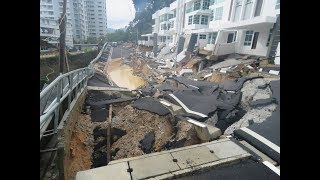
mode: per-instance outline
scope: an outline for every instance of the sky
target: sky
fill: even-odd
[[[120,28],[124,28],[130,21],[134,19],[135,11],[135,9],[132,0],[106,0],[107,12],[107,23],[108,28],[118,29]]]

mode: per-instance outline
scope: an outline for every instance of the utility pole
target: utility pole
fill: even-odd
[[[139,49],[138,36],[138,26],[137,28],[137,52],[139,55]]]
[[[67,0],[63,0],[63,12],[61,18],[59,20],[59,27],[60,33],[59,42],[60,50],[59,48],[60,60],[60,71],[59,69],[60,74],[63,74],[64,70],[64,63],[66,59],[66,46],[65,42],[66,34],[66,12]]]

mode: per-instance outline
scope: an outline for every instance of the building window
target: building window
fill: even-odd
[[[194,15],[193,24],[199,24],[200,19],[200,15]]]
[[[202,9],[209,9],[210,0],[203,0],[202,7]]]
[[[251,0],[246,0],[245,6],[244,9],[245,7],[244,11],[244,15],[243,20],[249,19],[250,17],[253,5],[253,1]]]
[[[214,4],[215,2],[215,0],[210,0],[210,6]]]
[[[194,11],[197,10],[199,10],[201,6],[200,0],[198,0],[194,2]]]
[[[236,6],[234,16],[234,21],[236,22],[240,20],[240,17],[241,13],[240,15],[242,6],[242,0],[236,0]]]
[[[223,7],[219,7],[221,8],[216,8],[215,15],[215,20],[221,20],[223,15]]]
[[[192,23],[193,16],[189,16],[188,21],[188,25],[191,25]]]
[[[206,39],[206,35],[204,34],[200,34],[199,37],[199,39]]]
[[[245,37],[244,46],[250,46],[252,41],[253,35],[253,31],[246,31]]]
[[[213,33],[209,33],[208,42],[208,44],[215,44],[216,42],[218,32],[211,32]]]
[[[208,24],[208,16],[202,15],[201,18],[201,24],[206,25]]]
[[[277,0],[276,3],[275,9],[279,9],[280,7],[280,0]]]

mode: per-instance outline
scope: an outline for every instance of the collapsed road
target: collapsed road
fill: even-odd
[[[71,143],[71,148],[70,160],[67,165],[66,176],[70,179],[74,179],[77,172],[107,165],[110,161],[139,156],[152,153],[199,144],[217,139],[235,133],[241,138],[253,141],[247,132],[242,132],[240,128],[252,126],[252,131],[264,131],[259,129],[258,124],[274,118],[277,132],[280,107],[279,84],[281,79],[277,76],[270,77],[258,73],[236,78],[231,78],[215,82],[208,79],[204,80],[181,76],[163,77],[158,69],[150,68],[156,64],[149,59],[138,58],[134,53],[135,47],[127,43],[122,46],[114,48],[110,59],[101,61],[95,65],[96,71],[93,77],[88,80],[88,86],[97,87],[116,87],[127,88],[132,91],[121,91],[87,90],[82,112],[72,132]],[[131,75],[117,80],[111,72],[118,67],[123,67],[130,68]],[[210,131],[210,139],[205,139],[199,133],[199,124],[193,122],[200,122],[206,128],[214,128],[214,132]],[[138,83],[133,86],[126,84],[116,83],[131,76],[135,78],[141,78],[145,83]],[[279,162],[279,154],[273,152],[268,154]],[[268,137],[279,145],[277,133],[274,137]],[[112,127],[109,138],[107,128]],[[256,141],[256,146],[266,146]],[[117,67],[113,66],[112,62],[117,62]],[[267,146],[262,151],[270,151]],[[108,112],[111,104],[113,110]],[[106,147],[110,142],[110,150]],[[112,115],[109,121],[108,114]],[[108,160],[108,152],[111,156]]]

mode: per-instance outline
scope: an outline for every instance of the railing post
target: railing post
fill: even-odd
[[[63,79],[62,79],[58,82],[57,93],[57,103],[59,104],[55,111],[54,112],[55,116],[54,114],[54,131],[56,134],[58,125],[59,121],[58,123],[59,119],[59,115],[60,105],[61,107],[60,102],[60,100],[63,89],[62,84]]]
[[[70,110],[69,108],[70,108],[71,101],[72,91],[73,81],[73,77],[72,79],[73,75],[72,77],[73,74],[70,74],[68,77],[69,83],[69,88],[70,92],[68,96],[68,103],[67,107],[68,105],[67,109]]]

